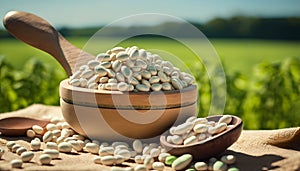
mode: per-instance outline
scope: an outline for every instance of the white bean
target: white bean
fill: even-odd
[[[122,164],[125,160],[126,162],[126,158],[124,156],[120,155],[116,155],[114,156],[115,162],[115,164]]]
[[[141,153],[143,149],[142,142],[141,141],[137,139],[138,140],[134,140],[133,142],[133,146],[132,144],[134,150],[139,153]]]
[[[33,130],[29,129],[26,131],[26,133],[27,137],[32,138],[34,138],[36,134]]]
[[[101,83],[107,83],[109,79],[108,77],[101,77],[99,81]]]
[[[158,83],[159,83],[160,79],[158,76],[153,76],[149,79],[149,83],[153,84]]]
[[[28,150],[24,147],[21,147],[17,149],[16,152],[18,155],[21,155],[22,153],[27,151]]]
[[[99,145],[95,143],[87,143],[85,146],[86,150],[90,153],[94,154],[98,154],[99,150]]]
[[[100,147],[99,154],[100,156],[113,155],[114,153],[114,148],[112,147],[102,147],[101,149]]]
[[[60,158],[59,157],[59,151],[55,149],[44,149],[43,154],[48,154],[51,158],[52,159]]]
[[[122,66],[121,69],[121,73],[125,76],[123,77],[130,78],[132,75],[132,71],[126,66]]]
[[[138,58],[139,54],[139,53],[138,49],[133,49],[130,51],[130,55],[129,55],[131,60],[136,60]]]
[[[18,159],[14,159],[10,161],[10,163],[13,169],[14,168],[21,168],[23,163],[22,160]]]
[[[180,125],[179,124],[176,128],[175,126],[174,133],[174,134],[179,135],[181,135],[190,131],[191,131],[191,128],[192,130],[194,124],[192,123],[187,122],[185,123],[184,123]]]
[[[193,129],[194,132],[197,133],[203,133],[207,131],[208,130],[208,126],[204,124],[196,124]]]
[[[143,84],[138,84],[135,86],[138,91],[147,92],[151,89],[147,86]]]
[[[188,145],[198,142],[198,140],[196,136],[192,136],[188,137],[188,138],[184,140],[183,144],[186,145]]]
[[[40,163],[43,165],[47,165],[51,163],[51,156],[48,154],[41,154],[39,158]]]
[[[24,162],[30,162],[28,161],[32,160],[33,156],[34,158],[34,153],[30,151],[25,151],[27,152],[23,152],[21,155],[21,160]]]
[[[155,162],[152,164],[152,168],[155,170],[161,171],[164,170],[165,166],[164,163],[160,162]]]
[[[44,130],[41,126],[37,125],[33,125],[32,128],[33,132],[34,130],[36,134],[43,134]]]
[[[151,77],[151,73],[150,72],[146,70],[143,70],[139,73],[141,73],[142,77],[146,79],[150,79]]]
[[[137,157],[136,155],[134,159],[135,163],[139,164],[143,164],[144,160],[143,160],[141,155],[137,155]]]
[[[17,150],[18,149],[22,146],[18,144],[16,144],[12,146],[12,152],[14,152],[14,154]]]
[[[208,129],[208,133],[212,134],[216,134],[220,133],[226,129],[227,128],[227,124],[225,123],[219,123],[221,124],[217,124],[217,125],[213,127],[209,127]]]
[[[111,52],[109,53],[118,53],[124,51],[126,50],[122,47],[115,47],[109,51]]]
[[[105,156],[101,157],[101,164],[108,165],[113,165],[115,163],[115,159],[114,156]]]
[[[12,150],[12,148],[16,143],[13,141],[8,141],[6,144],[7,148],[10,150]]]
[[[46,142],[44,143],[51,141],[53,137],[53,135],[51,131],[47,131],[43,136],[42,140],[43,138],[43,142]]]
[[[30,144],[31,145],[31,149],[35,151],[40,149],[41,147],[41,142],[36,140],[32,140]]]
[[[106,61],[110,61],[110,55],[106,53],[101,53],[96,56],[96,60],[100,62]]]
[[[101,62],[100,65],[107,69],[111,68],[112,66],[111,62],[105,61],[107,62]]]
[[[117,155],[120,155],[124,157],[126,161],[127,160],[130,159],[131,155],[129,151],[125,149],[121,149],[121,150],[117,152]]]
[[[152,84],[151,87],[152,90],[155,91],[160,91],[162,89],[162,85],[160,84]]]
[[[90,60],[90,62],[89,60],[87,64],[90,69],[94,69],[94,67],[100,64],[99,61],[94,60]]]
[[[58,144],[58,149],[60,152],[69,153],[72,151],[72,147],[70,143],[66,142],[61,142],[63,143]]]
[[[152,167],[153,162],[154,164],[154,159],[150,156],[146,156],[144,160],[144,165],[145,165],[147,169],[151,169]]]
[[[117,60],[115,61],[113,61],[112,64],[112,68],[115,72],[119,72],[121,69],[122,64],[121,61]]]
[[[173,85],[175,89],[180,90],[184,87],[183,86],[180,79],[176,78],[172,78],[171,80],[172,84]]]
[[[169,153],[160,153],[158,157],[158,159],[159,161],[164,163],[166,158],[169,156],[171,156],[171,154]]]
[[[73,149],[78,152],[81,151],[82,151],[83,147],[83,145],[79,143],[79,142],[75,140],[72,140],[67,143],[70,143]]]
[[[80,77],[81,76],[83,78],[89,79],[87,78],[93,77],[91,76],[95,73],[91,70],[89,69],[85,70],[81,73]]]
[[[177,135],[173,135],[172,137],[171,135],[171,142],[174,144],[178,145],[182,144],[184,140],[183,139],[181,136]]]
[[[232,116],[228,115],[224,115],[219,119],[218,123],[224,123],[229,124],[232,120]]]

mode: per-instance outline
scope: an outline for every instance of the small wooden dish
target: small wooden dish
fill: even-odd
[[[61,81],[60,87],[61,109],[65,120],[70,124],[73,129],[81,134],[91,138],[100,139],[107,141],[122,140],[130,138],[145,139],[151,138],[160,135],[170,128],[175,122],[181,122],[189,116],[194,116],[197,112],[197,85],[192,85],[181,90],[152,92],[124,92],[116,91],[94,90],[72,86],[68,84],[68,79]]]
[[[26,131],[32,127],[34,125],[38,125],[42,127],[44,127],[51,121],[47,120],[44,120],[32,118],[24,117],[7,117],[9,118],[4,118],[0,120],[0,129],[1,135],[10,136],[22,136],[26,135]]]
[[[166,141],[166,138],[169,133],[164,133],[160,138],[160,142],[162,146],[163,147],[168,150],[170,154],[174,155],[179,156],[183,154],[191,154],[195,160],[200,160],[207,159],[211,157],[216,156],[222,153],[238,139],[241,133],[243,126],[243,120],[236,116],[232,116],[233,118],[230,124],[231,125],[233,125],[233,127],[228,129],[223,132],[205,140],[194,144],[188,145],[177,145],[171,144]],[[206,118],[210,121],[218,121],[222,115],[215,115],[217,116],[212,116]]]

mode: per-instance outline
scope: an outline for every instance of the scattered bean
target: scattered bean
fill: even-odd
[[[33,159],[34,155],[34,153],[30,151],[26,151],[22,153],[21,156],[21,160],[24,162],[28,162]]]
[[[16,144],[12,146],[12,152],[16,152],[18,148],[22,147],[20,146],[22,145]]]
[[[58,147],[57,144],[54,142],[47,142],[46,144],[46,148],[49,149],[56,149],[57,151]]]
[[[44,130],[41,126],[37,125],[34,125],[33,124],[32,129],[36,134],[43,134]]]
[[[44,149],[43,153],[46,154],[50,155],[51,159],[55,159],[59,157],[59,151],[55,149]]]
[[[51,156],[48,154],[42,154],[39,156],[39,160],[42,165],[49,165],[51,162]]]
[[[22,164],[23,164],[22,160],[18,159],[14,159],[10,161],[11,167],[14,168],[22,168]]]
[[[207,164],[204,162],[196,162],[194,166],[197,171],[206,171],[208,168]]]
[[[134,150],[138,153],[141,153],[143,149],[143,146],[141,141],[139,140],[135,140],[133,141],[133,145],[132,145]]]
[[[236,161],[236,160],[235,156],[231,155],[226,155],[221,157],[221,161],[229,165],[235,163]]]
[[[113,165],[115,163],[115,159],[114,156],[105,156],[101,157],[100,161],[101,159],[101,164],[108,165]]]
[[[44,143],[51,141],[53,137],[53,135],[51,131],[47,131],[43,136],[43,142],[46,142]]]
[[[21,147],[17,149],[16,152],[18,155],[21,155],[22,153],[27,151],[28,150],[24,147]]]
[[[41,146],[41,142],[35,139],[31,141],[30,146],[31,144],[31,149],[35,151],[40,150]]]
[[[9,141],[6,143],[6,147],[7,146],[9,150],[12,150],[12,148],[16,143],[13,141]]]
[[[33,130],[29,129],[26,131],[26,133],[27,137],[32,138],[34,138],[36,134]]]
[[[160,153],[158,157],[158,159],[159,161],[164,163],[167,157],[172,155],[168,154],[170,153]]]
[[[72,151],[72,147],[70,143],[66,142],[61,142],[63,143],[58,144],[58,150],[61,152],[68,153]]]
[[[152,168],[155,170],[161,171],[164,170],[165,166],[164,163],[160,162],[155,162],[152,164]]]
[[[87,143],[85,146],[86,150],[90,153],[94,154],[98,154],[99,150],[99,145],[95,143]]]
[[[145,165],[139,164],[134,167],[134,171],[148,171],[147,167]]]
[[[144,165],[145,165],[147,169],[151,169],[152,167],[153,162],[154,164],[154,159],[150,156],[146,156],[144,160]]]

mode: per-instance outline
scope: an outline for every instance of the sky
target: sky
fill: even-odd
[[[270,17],[281,17],[296,16],[300,17],[300,0],[253,0],[249,1],[245,0],[144,0],[146,1],[138,0],[108,0],[104,1],[100,0],[0,0],[0,17],[3,18],[8,11],[15,10],[25,11],[33,13],[45,19],[57,28],[64,27],[84,27],[106,25],[119,19],[127,16],[144,13],[160,13],[170,15],[194,22],[205,22],[217,17],[228,18],[235,15],[257,16]],[[151,20],[147,20],[147,24],[142,21],[132,21],[123,25],[146,25],[157,24],[163,21],[158,18]],[[0,27],[3,28],[2,21]]]

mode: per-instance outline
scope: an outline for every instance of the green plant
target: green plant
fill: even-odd
[[[0,112],[5,112],[19,109],[27,106],[34,103],[40,103],[52,105],[59,105],[58,87],[59,83],[65,76],[60,74],[59,72],[36,59],[32,59],[27,62],[21,70],[16,70],[10,65],[6,62],[4,57],[0,57],[0,83],[1,81],[0,90],[1,97],[0,100],[1,107]]]
[[[250,87],[247,94],[247,98],[244,105],[244,118],[246,122],[253,119],[256,121],[253,125],[248,125],[247,128],[256,129],[267,129],[287,127],[296,126],[300,125],[299,105],[300,107],[300,60],[293,58],[288,59],[280,63],[261,63],[255,70],[255,77],[251,80]]]

